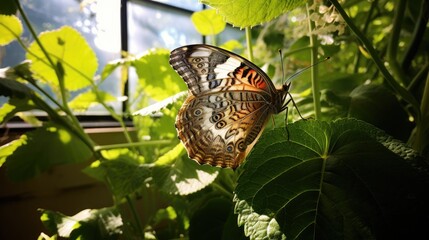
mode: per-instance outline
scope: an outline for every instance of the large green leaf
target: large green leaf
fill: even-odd
[[[202,35],[215,35],[220,33],[225,29],[226,25],[221,16],[216,13],[216,10],[212,9],[206,9],[192,14],[191,19],[197,31]]]
[[[63,76],[66,89],[71,91],[78,90],[91,85],[95,73],[96,73],[98,64],[96,56],[94,52],[80,33],[71,27],[65,26],[56,30],[44,32],[39,35],[39,40],[48,53],[53,62],[54,65],[61,70],[60,72]],[[59,81],[53,67],[50,63],[37,42],[33,42],[29,47],[27,55],[27,59],[32,60],[31,69],[35,74],[41,77],[41,79],[54,86],[59,86]]]
[[[84,92],[79,94],[68,103],[70,108],[75,111],[86,111],[89,107],[94,106],[103,102],[107,103],[108,102],[112,102],[117,101],[117,98],[111,94],[107,92],[99,90],[96,93],[95,91],[90,89],[90,90]]]
[[[8,154],[5,165],[8,176],[13,180],[19,181],[22,180],[26,180],[33,177],[55,165],[80,162],[88,160],[92,153],[90,149],[79,139],[76,136],[57,124],[48,124],[24,135],[19,140],[19,145],[13,152]],[[0,148],[0,156],[6,156],[2,151],[10,152],[11,148]]]
[[[350,94],[350,103],[348,111],[348,117],[358,118],[374,125],[377,127],[382,129],[392,136],[405,141],[409,136],[409,132],[411,132],[413,125],[409,120],[408,114],[404,109],[394,94],[385,87],[381,85],[370,84],[368,85],[362,85],[354,89]]]
[[[153,177],[154,181],[161,189],[161,190],[170,194],[181,195],[187,195],[198,191],[204,188],[213,182],[218,175],[220,169],[205,165],[200,165],[183,154],[185,152],[180,142],[177,146],[163,156],[157,161],[153,171]]]
[[[1,15],[0,13],[0,46],[3,46],[8,44],[14,40],[18,38],[19,38],[23,31],[23,28],[21,22],[18,17],[17,17],[13,15]]]
[[[421,234],[426,233],[429,208],[427,204],[429,200],[429,183],[428,166],[419,160],[411,149],[371,125],[357,120],[348,119],[333,122],[303,121],[288,125],[289,139],[283,128],[272,130],[263,135],[245,164],[236,189],[236,211],[239,215],[239,223],[245,225],[246,234],[252,238],[329,239],[344,239],[403,238],[414,239]]]
[[[146,94],[155,100],[160,101],[179,92],[187,90],[186,84],[172,68],[169,64],[169,50],[158,49],[156,50],[152,50],[133,62],[132,63],[136,70],[139,80],[138,90],[144,91],[138,94]]]
[[[104,208],[102,209],[85,209],[72,216],[67,216],[59,212],[41,209],[39,210],[42,214],[41,219],[44,225],[48,230],[57,234],[62,238],[79,239],[117,239],[122,232],[123,223],[122,218],[116,208]]]
[[[303,0],[282,0],[274,1],[256,0],[252,1],[244,0],[202,0],[201,2],[210,6],[218,10],[220,15],[224,16],[226,21],[234,26],[243,27],[255,26],[272,20],[277,17],[286,12],[292,10],[298,6],[302,5],[307,2]]]
[[[101,181],[105,181],[107,179],[113,193],[119,200],[137,191],[146,184],[147,180],[151,177],[151,170],[149,165],[141,164],[143,160],[138,156],[129,151],[129,149],[112,149],[114,150],[103,151],[103,157],[109,160],[96,161],[88,167],[82,170],[87,174]]]

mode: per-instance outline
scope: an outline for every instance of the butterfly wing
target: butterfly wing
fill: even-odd
[[[179,138],[184,144],[190,158],[195,160],[202,164],[209,164],[215,166],[236,168],[244,159],[261,133],[269,116],[274,112],[272,105],[276,90],[265,73],[253,64],[241,57],[221,49],[205,45],[191,45],[174,50],[171,54],[170,63],[188,85],[190,94],[179,111],[176,121],[176,126]]]
[[[202,164],[209,164],[215,166],[236,168],[244,159],[247,154],[251,149],[250,145],[258,138],[264,126],[270,112],[260,95],[250,93],[246,93],[246,101],[240,100],[242,93],[236,93],[231,94],[221,92],[197,97],[190,95],[186,100],[179,112],[176,121],[176,126],[179,138],[184,144],[190,158],[196,160]]]
[[[176,71],[183,78],[192,94],[196,96],[208,93],[223,91],[232,91],[237,90],[263,92],[269,96],[271,96],[277,91],[267,75],[258,67],[249,61],[240,56],[217,47],[206,45],[198,44],[196,45],[190,45],[178,48],[172,51],[170,57],[170,64]]]

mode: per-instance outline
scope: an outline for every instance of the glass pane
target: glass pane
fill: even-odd
[[[240,42],[241,42],[244,46],[246,41],[245,37],[245,33],[244,30],[240,30],[239,28],[230,26],[231,25],[227,25],[227,26],[223,32],[217,36],[219,46],[220,45],[231,40],[236,40]]]
[[[186,11],[182,11],[174,8],[162,6],[157,4],[142,2],[129,2],[128,9],[128,40],[129,52],[132,54],[139,55],[152,48],[166,48],[171,50],[175,48],[183,45],[202,42],[202,38],[194,28],[190,19],[190,13]],[[133,95],[137,85],[137,77],[134,70],[129,72],[129,89],[131,101],[129,102],[133,102]]]
[[[120,57],[120,1],[92,1],[87,5],[80,5],[78,0],[64,0],[60,1],[54,0],[22,0],[21,3],[36,32],[39,33],[44,31],[53,30],[65,25],[69,25],[76,29],[82,34],[96,54],[98,58],[99,67],[98,74],[106,63]],[[0,60],[1,67],[12,66],[16,65],[25,59],[25,53],[18,43],[15,42],[3,48],[4,54]],[[116,96],[120,96],[118,71],[102,83],[101,88]],[[105,114],[104,110],[98,107],[95,107],[85,114]],[[34,40],[30,35],[28,29],[25,29],[23,37],[28,44]],[[117,103],[114,107],[117,110],[121,111],[121,104]]]
[[[197,0],[155,0],[153,1],[159,2],[170,5],[185,9],[193,11],[197,11],[202,9],[202,4]]]
[[[148,3],[140,2],[129,2],[128,9],[128,32],[129,52],[133,54],[138,54],[155,47],[172,49],[182,45],[194,43],[201,43],[202,39],[193,26],[190,18],[190,14],[186,12],[177,10]]]

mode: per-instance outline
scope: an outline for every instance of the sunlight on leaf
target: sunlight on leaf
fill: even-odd
[[[3,96],[8,97],[8,102],[4,103],[0,108],[0,124],[7,121],[18,113],[35,109],[37,109],[37,107],[34,103],[31,97],[34,97],[30,88],[23,84],[15,80],[9,79],[0,78],[0,95]]]
[[[75,239],[116,239],[122,232],[122,228],[123,224],[121,215],[116,208],[112,207],[111,208],[93,209],[85,209],[72,216],[67,216],[59,212],[41,209],[38,210],[41,212],[41,219],[46,228],[52,232],[56,232],[61,237]]]
[[[187,90],[186,84],[172,68],[169,64],[169,50],[161,49],[152,50],[133,62],[131,65],[135,67],[139,80],[139,84],[138,89],[155,100],[160,101],[173,95],[179,92]]]
[[[65,129],[58,125],[51,123],[37,129],[29,132],[22,136],[21,139],[27,139],[14,151],[13,155],[8,156],[5,164],[6,168],[6,172],[11,179],[17,181],[22,181],[34,177],[44,171],[45,171],[53,166],[61,164],[82,162],[87,160],[92,154],[91,150],[79,139]]]
[[[27,142],[27,137],[26,135],[22,135],[19,139],[15,140],[12,141],[4,145],[0,146],[0,167],[2,166],[8,157],[14,153],[16,149]]]
[[[202,35],[215,35],[220,33],[224,30],[226,25],[225,21],[223,21],[222,17],[216,13],[216,10],[212,9],[208,9],[197,12],[195,12],[191,15],[191,19],[197,31]]]
[[[163,221],[164,220],[174,220],[177,218],[177,214],[175,210],[172,206],[168,206],[167,208],[161,209],[157,211],[154,218],[154,222],[159,223]]]
[[[302,0],[269,1],[261,0],[250,1],[246,0],[202,0],[201,2],[208,5],[212,7],[218,11],[220,15],[224,16],[226,21],[234,26],[241,27],[246,27],[259,25],[272,20],[277,17],[286,12],[294,9],[297,7],[306,3],[306,1]]]
[[[99,102],[105,102],[105,103],[117,101],[117,98],[115,97],[111,94],[107,92],[99,90],[98,93],[98,97],[95,92],[91,90],[82,93],[78,95],[69,102],[69,107],[74,110],[77,111],[83,112],[87,110],[90,107],[96,105],[101,103]]]
[[[251,210],[251,208],[245,200],[239,200],[235,194],[234,198],[234,202],[236,202],[235,211],[239,213],[237,222],[239,226],[244,226],[244,233],[252,239],[265,239],[263,238],[272,239],[286,239],[286,236],[282,233],[279,225],[275,218],[263,214],[259,214]]]
[[[210,166],[206,165],[202,166],[194,161],[184,157],[177,159],[173,165],[155,165],[153,173],[154,180],[157,185],[161,187],[161,190],[170,194],[181,195],[187,195],[198,191],[204,188],[210,184],[215,180],[219,173],[220,169]]]
[[[173,96],[167,98],[157,103],[153,104],[149,106],[139,110],[133,113],[133,115],[147,116],[150,115],[160,112],[162,109],[166,108],[170,105],[174,103],[179,99],[183,99],[187,96],[187,92],[185,91],[181,92],[180,92]]]
[[[64,80],[66,89],[72,91],[78,90],[91,85],[98,66],[96,55],[84,38],[78,31],[68,26],[65,26],[55,30],[44,32],[39,35],[39,39],[44,47],[48,52],[56,67],[57,67],[59,62],[64,70]],[[53,68],[48,61],[42,50],[36,42],[33,42],[29,47],[29,53],[25,56],[32,61],[31,70],[44,81],[55,86],[59,85],[58,79]]]
[[[23,120],[24,122],[29,124],[34,127],[39,127],[43,126],[43,121],[39,120],[35,115],[23,113],[24,112],[20,112],[16,113],[16,116]]]
[[[110,185],[114,195],[119,199],[121,199],[137,191],[144,186],[151,176],[151,166],[146,164],[141,164],[141,156],[137,156],[128,149],[114,149],[112,150],[107,150],[103,151],[103,156],[109,161],[103,160],[96,161],[88,167],[83,170],[84,173],[100,181],[106,181],[106,177],[108,176]]]
[[[219,47],[229,51],[234,51],[236,49],[243,49],[243,44],[238,41],[234,39],[232,40],[230,40],[226,42],[219,46]]]
[[[103,69],[101,74],[101,78],[104,80],[105,79],[111,74],[112,74],[114,70],[116,70],[117,67],[124,65],[128,65],[129,61],[128,61],[124,59],[120,59],[112,61],[111,61],[106,64]]]
[[[10,118],[14,115],[16,111],[14,111],[16,108],[17,107],[8,103],[4,103],[1,107],[0,105],[0,123],[4,123],[3,122],[8,119],[6,118]]]
[[[125,87],[129,77],[128,78],[129,72],[129,68],[131,64],[131,62],[135,60],[134,57],[126,57],[128,58],[123,58],[108,62],[104,67],[101,73],[101,78],[103,81],[113,73],[119,66],[120,68],[120,89],[120,93],[124,93]]]
[[[173,148],[169,151],[160,157],[159,158],[155,163],[156,165],[160,166],[165,165],[169,165],[173,164],[176,160],[177,159],[185,153],[185,151],[183,145],[180,143]]]
[[[4,46],[8,44],[14,40],[20,37],[23,32],[23,29],[22,24],[18,17],[17,17],[13,15],[0,15],[0,46]]]

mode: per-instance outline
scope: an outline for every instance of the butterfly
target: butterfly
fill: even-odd
[[[235,169],[241,164],[259,138],[266,123],[272,114],[277,114],[285,110],[292,99],[289,92],[290,82],[277,89],[265,72],[251,62],[236,54],[217,47],[203,44],[196,44],[179,47],[171,52],[169,62],[172,67],[183,79],[187,85],[189,93],[178,113],[175,125],[178,133],[178,137],[184,145],[190,158],[201,164],[207,164],[223,168],[227,167]]]

